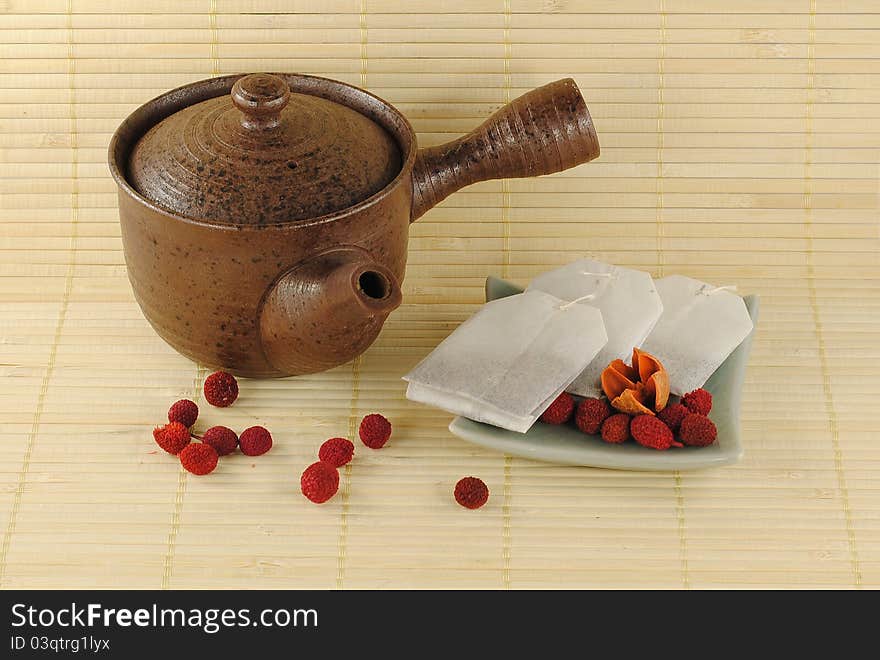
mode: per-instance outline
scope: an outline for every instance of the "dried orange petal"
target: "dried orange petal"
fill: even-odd
[[[633,367],[637,370],[640,381],[647,382],[652,375],[658,371],[664,370],[663,364],[657,358],[650,354],[639,350],[638,348],[633,348]]]
[[[639,375],[637,370],[627,364],[621,359],[615,359],[608,366],[624,376],[629,380],[634,383],[639,380]]]
[[[607,368],[602,372],[601,379],[601,383],[603,391],[610,401],[619,396],[624,390],[635,388],[637,384],[630,380],[624,375],[614,369],[613,364]]]
[[[650,401],[656,412],[664,409],[669,399],[669,383],[668,374],[660,361],[652,355],[634,347],[632,357],[633,366],[628,366],[620,359],[613,360],[603,372],[601,378],[602,389],[615,409],[632,414],[655,414],[646,404]]]
[[[652,355],[634,348],[633,353],[633,362],[638,368],[640,381],[645,385],[646,393],[654,398],[654,407],[657,412],[666,407],[669,396],[669,383],[668,374],[660,361]]]
[[[622,412],[635,415],[638,414],[645,414],[654,415],[654,412],[641,403],[637,397],[641,392],[631,389],[627,389],[619,396],[612,400],[611,405],[616,409]]]
[[[645,390],[654,398],[654,409],[659,412],[665,408],[668,402],[670,392],[668,375],[664,368],[653,374],[645,384]]]
[[[669,375],[664,368],[659,370],[651,376],[649,382],[653,383],[654,395],[654,409],[658,412],[664,409],[669,401]]]

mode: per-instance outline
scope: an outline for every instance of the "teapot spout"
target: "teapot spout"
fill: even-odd
[[[375,261],[369,253],[355,246],[345,246],[314,256],[283,274],[272,286],[264,298],[260,312],[260,331],[263,350],[268,361],[280,372],[290,375],[299,375],[323,371],[350,361],[365,351],[376,338],[387,316],[402,303],[399,281],[389,269]]]
[[[402,303],[402,296],[399,286],[393,274],[385,267],[375,262],[358,264],[349,269],[344,267],[337,268],[333,274],[334,278],[338,277],[341,281],[339,287],[340,291],[353,291],[355,299],[368,314],[379,315],[383,320]]]

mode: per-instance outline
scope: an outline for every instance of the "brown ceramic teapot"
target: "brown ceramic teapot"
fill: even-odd
[[[418,150],[412,126],[393,106],[363,90],[338,81],[296,74],[256,74],[206,79],[163,94],[134,111],[115,132],[109,148],[109,166],[119,188],[119,208],[127,269],[136,299],[157,333],[179,352],[201,363],[251,377],[307,374],[332,368],[358,356],[373,342],[388,314],[400,304],[409,224],[460,187],[488,179],[535,176],[560,171],[598,157],[600,147],[585,103],[573,79],[560,80],[528,93],[496,112],[478,129],[448,144]]]

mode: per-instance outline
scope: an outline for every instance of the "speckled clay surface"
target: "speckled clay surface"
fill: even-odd
[[[172,212],[192,218],[232,225],[261,225],[282,223],[317,217],[345,209],[382,190],[401,170],[399,145],[383,127],[352,108],[330,100],[303,93],[290,93],[286,81],[276,76],[257,74],[238,80],[231,94],[203,101],[170,115],[148,131],[136,144],[129,159],[128,180],[140,194]]]
[[[122,233],[128,272],[137,299],[146,317],[162,338],[186,356],[213,367],[222,367],[246,376],[274,376],[309,373],[344,363],[365,350],[361,337],[351,334],[348,344],[337,344],[332,353],[324,340],[329,333],[354,329],[346,324],[359,313],[364,321],[378,326],[400,301],[399,288],[405,269],[410,196],[408,186],[399,185],[371,207],[369,213],[351,213],[328,224],[320,230],[304,224],[273,225],[261,228],[220,227],[183,221],[148,207],[129,195],[121,195]],[[288,325],[302,332],[289,347],[287,358],[273,365],[262,345],[260,328],[263,300],[272,296],[276,282],[285,288],[301,263],[330,249],[353,244],[365,251],[364,261],[389,274],[388,295],[377,309],[367,309],[356,303],[357,289],[336,292],[340,300],[348,293],[351,308],[342,316],[326,317],[302,328],[298,318],[276,319],[274,325]],[[324,357],[314,362],[308,358],[322,352]],[[279,311],[276,306],[268,306],[267,313]]]
[[[400,304],[409,224],[456,189],[484,179],[553,173],[595,158],[600,151],[587,108],[573,80],[563,80],[532,91],[497,112],[473,132],[452,143],[417,152],[415,134],[409,122],[391,105],[356,87],[323,78],[293,74],[260,75],[232,89],[243,76],[224,76],[194,83],[159,96],[132,113],[114,134],[109,151],[110,168],[119,188],[119,208],[126,265],[136,299],[150,323],[171,346],[200,363],[248,376],[279,376],[311,373],[343,364],[363,352],[375,338],[388,314]],[[343,108],[333,118],[286,114],[293,108],[311,107],[317,101],[314,96]],[[131,159],[142,137],[176,114],[182,128],[148,143]],[[314,187],[297,172],[301,161],[321,172]],[[312,139],[323,155],[313,161],[295,140]],[[203,103],[214,124],[191,108]],[[312,190],[296,203],[295,190]],[[130,164],[141,174],[129,178]],[[374,161],[376,171],[362,165]]]

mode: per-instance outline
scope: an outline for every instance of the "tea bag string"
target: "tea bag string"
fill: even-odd
[[[616,267],[612,267],[611,272],[598,272],[587,270],[578,271],[579,274],[588,277],[594,277],[598,280],[593,293],[581,297],[571,303],[572,304],[579,301],[592,299],[604,294],[605,291],[612,281],[620,279],[620,275]],[[568,309],[567,305],[561,309]]]
[[[583,271],[579,271],[579,274],[583,275],[596,277],[601,278],[616,279],[620,276],[615,272],[601,272]]]
[[[699,293],[703,295],[710,296],[722,291],[736,291],[737,287],[736,285],[726,285],[724,286],[720,286],[709,288],[704,287]]]
[[[574,305],[580,302],[595,299],[599,294],[598,290],[595,292],[581,296],[571,301],[564,303],[557,308],[561,311],[564,311],[571,308]],[[582,275],[608,279],[609,280],[618,278],[620,276],[615,272],[596,272],[585,270],[578,273]]]
[[[564,311],[570,308],[574,305],[586,300],[589,300],[595,298],[597,294],[596,293],[592,293],[577,298],[571,301],[564,303],[557,308],[561,311]]]

